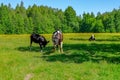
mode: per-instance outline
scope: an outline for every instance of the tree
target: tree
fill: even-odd
[[[94,28],[96,24],[96,22],[95,24],[96,20],[95,17],[93,13],[89,14],[89,13],[86,14],[85,12],[83,15],[82,24],[81,22],[81,27],[80,31],[83,32],[94,32]]]
[[[116,32],[120,32],[120,9],[116,10],[116,9],[113,10],[114,14],[114,20],[116,31]]]
[[[32,6],[30,6],[26,9],[24,6],[24,4],[21,0],[21,3],[16,5],[15,9],[11,8],[11,4],[5,5],[2,3],[1,2],[0,9],[0,34],[17,34],[34,33],[32,32],[39,33],[51,33],[57,29],[61,29],[64,33],[75,32],[120,32],[120,9],[114,9],[114,10],[110,12],[106,12],[102,14],[99,12],[98,12],[96,17],[93,12],[89,13],[85,13],[81,16],[77,16],[75,10],[70,6],[68,6],[63,12],[61,9],[48,7],[49,6],[38,6],[35,4]]]
[[[65,11],[65,13],[64,11],[66,23],[68,27],[68,32],[78,32],[79,30],[79,23],[78,23],[75,10],[70,6],[68,6],[68,7]]]
[[[102,15],[102,19],[105,30],[105,32],[116,32],[115,27],[114,20],[114,16],[112,15],[108,12],[107,12]]]
[[[0,17],[1,31],[2,29],[1,33],[8,34],[14,33],[14,26],[13,28],[14,23],[13,20],[14,22],[13,15],[14,17],[14,12],[9,3],[9,6],[1,4],[0,11]]]
[[[96,20],[95,25],[93,31],[94,32],[104,32],[104,27],[102,21],[103,20]]]

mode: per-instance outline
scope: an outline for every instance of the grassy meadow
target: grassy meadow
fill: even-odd
[[[44,36],[50,41],[48,45],[44,48],[42,54],[40,51],[39,45],[34,43],[33,43],[32,47],[32,51],[29,50],[30,41],[29,36],[31,36],[27,34],[21,35],[0,35],[0,80],[120,80],[120,33],[95,33],[95,35],[96,41],[88,41],[88,40],[92,33],[71,33],[67,34],[68,33],[64,34],[64,40],[63,47],[64,53],[58,53],[58,51],[52,52],[52,47],[51,34],[41,34]]]

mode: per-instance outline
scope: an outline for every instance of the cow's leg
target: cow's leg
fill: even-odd
[[[56,45],[55,43],[53,47],[54,51],[56,51]]]
[[[42,51],[42,46],[39,42],[40,50],[41,53]]]
[[[63,42],[60,42],[60,52],[63,53]]]
[[[57,50],[56,49],[56,43],[57,42],[53,41],[53,51]]]
[[[53,40],[53,51],[56,51],[56,40],[57,39]]]
[[[60,53],[61,52],[60,49],[60,45],[58,45],[58,52]]]
[[[32,39],[30,42],[30,50],[31,52],[32,43]]]

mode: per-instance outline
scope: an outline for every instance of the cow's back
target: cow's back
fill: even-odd
[[[40,35],[38,34],[32,34],[30,37],[32,42],[33,40],[35,43],[39,43],[39,41]]]

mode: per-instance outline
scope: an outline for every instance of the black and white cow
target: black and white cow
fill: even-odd
[[[63,35],[61,31],[57,30],[58,31],[53,32],[52,39],[54,47],[54,50],[56,50],[56,47],[59,48],[59,52],[63,53],[63,48],[62,50],[63,46]]]
[[[95,39],[95,37],[93,33],[89,39],[89,41],[94,41]]]
[[[30,49],[31,51],[32,42],[38,43],[40,47],[42,53],[42,48],[46,46],[49,41],[46,40],[45,37],[38,34],[33,33],[32,35],[31,33],[30,40]]]

